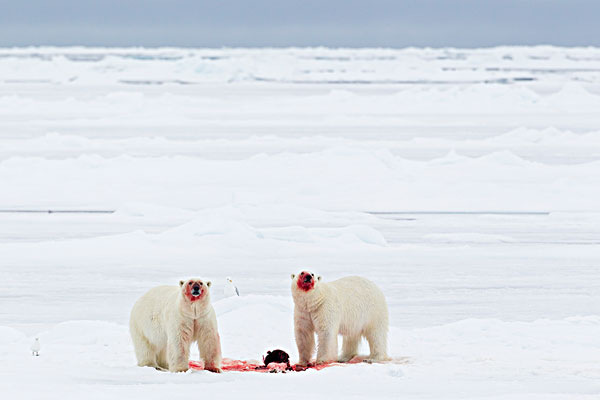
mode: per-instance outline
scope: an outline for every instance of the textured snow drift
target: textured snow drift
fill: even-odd
[[[600,395],[600,118],[600,49],[539,47],[477,49],[188,49],[18,48],[0,50],[0,392],[7,398],[40,399],[99,398],[256,398],[525,399],[597,399]],[[299,373],[273,374],[191,372],[174,375],[136,366],[127,326],[131,305],[150,287],[194,276],[209,278],[225,357],[258,361],[269,349],[282,348],[298,359],[293,334],[290,273],[311,269],[330,281],[349,274],[367,276],[383,289],[390,308],[390,364],[353,365]],[[224,298],[225,276],[232,277],[242,296]],[[34,336],[41,339],[40,357],[29,355]]]

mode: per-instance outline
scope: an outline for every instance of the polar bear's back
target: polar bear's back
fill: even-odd
[[[329,285],[338,291],[342,291],[346,293],[353,293],[354,298],[363,296],[367,299],[372,299],[375,301],[383,301],[385,304],[385,298],[382,291],[371,281],[365,278],[357,276],[349,276],[330,282]]]
[[[354,331],[358,330],[363,331],[377,325],[388,326],[388,309],[384,294],[373,282],[365,278],[356,276],[350,276],[333,281],[328,284],[335,294],[340,309],[341,321],[340,327],[342,331]]]
[[[164,333],[162,328],[168,317],[167,313],[174,308],[179,292],[177,286],[159,286],[151,289],[138,299],[132,309],[130,317],[130,329],[135,329],[150,339],[151,336],[162,336]]]
[[[147,311],[155,312],[164,309],[167,302],[175,301],[179,293],[177,286],[169,286],[166,285],[155,287],[149,290],[142,296],[137,301],[134,306],[134,310],[137,308],[141,308]]]

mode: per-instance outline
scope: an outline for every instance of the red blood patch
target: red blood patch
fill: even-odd
[[[307,282],[304,281],[305,275],[311,275],[305,272],[301,272],[297,280],[297,284],[298,288],[306,292],[307,292],[314,288],[315,283],[315,279],[314,278]]]
[[[224,371],[236,371],[240,372],[247,371],[253,371],[268,372],[268,370],[258,370],[257,368],[263,366],[257,362],[250,361],[236,360],[224,358],[222,361],[221,369]],[[204,370],[204,364],[200,361],[189,361],[189,368],[197,370]]]
[[[225,358],[222,361],[221,369],[224,371],[251,372],[260,372],[264,373],[275,372],[284,372],[280,370],[287,364],[282,364],[272,363],[267,367],[257,361],[251,360],[248,361]],[[335,362],[329,362],[331,363],[318,364],[320,365],[310,364],[307,367],[295,365],[291,366],[292,371],[303,371],[307,369],[311,369],[320,370],[328,367],[337,366],[344,366],[346,364]],[[189,361],[189,368],[195,370],[205,370],[202,361]],[[348,364],[354,364],[363,361],[357,357],[349,362]]]

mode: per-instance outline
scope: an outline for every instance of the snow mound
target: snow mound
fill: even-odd
[[[25,334],[18,330],[10,327],[4,326],[0,326],[0,342],[4,345],[11,343],[17,342],[25,338]]]
[[[167,230],[159,236],[173,240],[195,237],[206,237],[217,236],[230,242],[234,242],[240,245],[246,242],[252,242],[258,240],[270,240],[306,243],[322,243],[326,241],[332,241],[349,244],[359,243],[383,246],[387,245],[386,240],[380,232],[368,225],[354,225],[331,228],[316,228],[300,226],[275,227],[267,228],[256,228],[247,222],[252,216],[248,215],[248,210],[257,219],[269,209],[265,208],[261,210],[235,207],[225,207],[213,209],[205,209],[196,213],[192,220],[181,225]],[[292,214],[289,218],[301,219],[303,215],[324,215],[323,211],[315,214],[307,209],[300,208],[300,216]],[[277,211],[297,212],[296,208],[284,208],[278,207]]]
[[[381,233],[374,228],[364,225],[352,225],[347,227],[337,228],[307,228],[300,226],[294,226],[282,228],[277,228],[263,229],[262,231],[264,238],[287,241],[311,243],[322,241],[323,239],[336,240],[347,244],[358,243],[386,246],[387,242]]]
[[[106,346],[123,341],[124,335],[128,335],[128,328],[122,325],[110,322],[102,321],[68,321],[54,325],[50,330],[39,333],[40,341],[46,343],[60,345]]]
[[[197,237],[219,235],[217,236],[226,236],[228,240],[235,241],[244,241],[262,236],[253,227],[243,221],[239,212],[232,213],[232,210],[217,209],[215,210],[201,212],[199,216],[184,224],[166,231],[161,235],[164,237],[176,238],[190,236],[195,236]]]

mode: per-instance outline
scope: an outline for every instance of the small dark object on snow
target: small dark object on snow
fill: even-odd
[[[291,370],[288,353],[279,349],[271,351],[267,351],[267,355],[263,357],[265,368],[271,363],[285,363],[287,366],[286,370]]]

